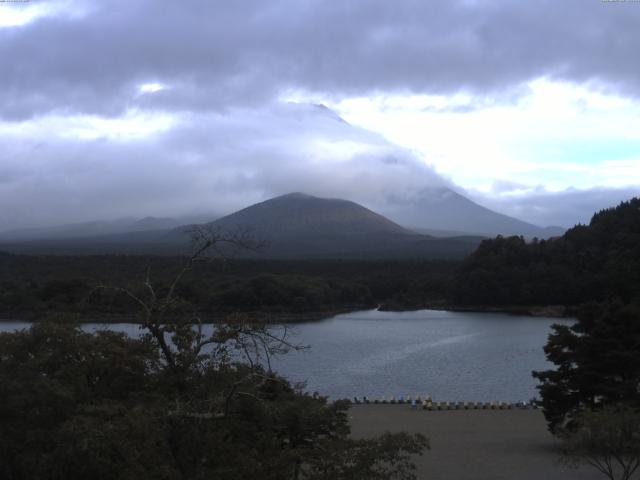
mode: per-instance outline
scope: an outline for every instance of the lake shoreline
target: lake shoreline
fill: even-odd
[[[433,303],[417,306],[406,306],[388,303],[379,305],[375,308],[363,305],[354,305],[349,307],[331,308],[306,312],[274,312],[262,311],[202,313],[198,314],[204,323],[212,323],[220,321],[231,315],[246,315],[250,320],[261,323],[274,324],[281,324],[311,322],[321,321],[342,314],[354,313],[359,311],[406,312],[414,312],[424,310],[472,313],[498,313],[511,315],[552,318],[566,318],[575,316],[577,307],[560,305],[538,306],[485,306],[479,305],[465,306],[442,303]],[[56,318],[68,315],[69,320],[81,323],[101,323],[108,324],[129,323],[138,324],[142,323],[139,316],[134,314],[106,314],[94,313],[86,315],[71,312],[55,313]],[[15,322],[39,322],[51,318],[40,314],[28,313],[12,314],[11,318],[0,318],[0,323]]]
[[[562,318],[572,317],[576,315],[577,306],[555,305],[531,305],[523,306],[515,305],[499,306],[477,305],[458,305],[441,302],[429,303],[417,308],[411,306],[403,307],[402,305],[390,304],[382,304],[378,309],[382,311],[396,311],[394,312],[425,310],[436,310],[456,312],[477,313],[500,313],[523,316]]]
[[[246,315],[251,321],[270,324],[281,324],[311,322],[320,321],[340,314],[344,314],[367,310],[376,310],[365,306],[354,306],[349,308],[338,308],[306,312],[265,312],[261,311],[204,313],[196,314],[202,319],[204,324],[217,322],[223,320],[231,315]],[[63,317],[67,314],[69,321],[80,323],[92,323],[115,324],[127,323],[134,324],[141,324],[140,316],[133,314],[94,314],[80,315],[76,313],[66,312],[64,313],[56,313],[54,317]],[[11,318],[0,318],[0,323],[19,322],[35,323],[45,321],[53,316],[30,314],[12,314]]]

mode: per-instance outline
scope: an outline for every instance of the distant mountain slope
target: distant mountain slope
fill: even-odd
[[[169,230],[189,222],[203,222],[208,220],[212,217],[191,217],[178,219],[166,217],[155,217],[149,216],[140,219],[126,218],[109,221],[93,221],[47,227],[17,229],[0,232],[0,242],[43,240],[60,240],[74,238],[83,238],[98,237],[138,232]]]
[[[293,193],[274,198],[251,206],[213,222],[213,226],[227,230],[242,227],[249,227],[258,235],[268,238],[279,238],[291,236],[331,235],[394,234],[401,234],[405,235],[413,233],[388,219],[362,206],[348,200],[320,198],[300,193]]]
[[[30,240],[43,239],[66,238],[74,237],[76,238],[110,234],[122,232],[132,221],[128,219],[111,221],[94,221],[70,224],[66,224],[47,227],[17,229],[0,232],[0,240]]]
[[[356,203],[347,200],[320,198],[298,193],[294,193],[274,198],[248,207],[206,225],[222,232],[234,232],[241,230],[250,233],[256,240],[265,242],[266,246],[258,253],[230,250],[226,253],[244,256],[259,256],[265,258],[461,258],[472,252],[481,241],[482,237],[458,235],[452,238],[436,238],[411,231]],[[145,229],[153,225],[163,226],[163,222],[145,220],[137,223],[139,230],[107,235],[57,237],[16,242],[0,241],[0,249],[14,252],[33,253],[85,254],[90,253],[138,253],[171,254],[187,252],[190,242],[190,231],[194,225],[184,225],[169,230],[165,229],[150,230]]]
[[[565,231],[560,227],[540,227],[491,210],[476,203],[449,188],[442,188],[425,189],[417,200],[396,206],[389,216],[402,225],[410,225],[425,231],[450,231],[464,232],[488,236],[505,235],[522,235],[526,237],[536,237],[545,238],[560,235]]]
[[[321,198],[299,193],[293,193],[274,198],[251,206],[210,223],[211,227],[223,232],[248,231],[255,238],[268,243],[260,255],[267,257],[294,258],[387,258],[392,257],[459,258],[471,253],[480,242],[482,238],[466,236],[444,239],[417,234],[358,204],[347,200]],[[165,242],[177,244],[186,239],[189,226],[184,226],[173,230],[164,237]]]

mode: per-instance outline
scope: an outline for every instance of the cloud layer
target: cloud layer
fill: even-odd
[[[496,195],[490,195],[480,192],[469,192],[470,198],[487,207],[534,224],[546,226],[558,226],[569,228],[579,223],[588,224],[594,213],[602,209],[614,207],[620,203],[640,194],[640,188],[635,187],[625,188],[605,188],[601,187],[589,189],[570,189],[554,192],[541,189],[531,192]]]
[[[11,153],[0,165],[0,204],[13,206],[0,214],[0,220],[7,228],[11,227],[133,215],[181,215],[187,213],[227,213],[272,196],[297,191],[323,196],[346,197],[372,205],[382,205],[386,197],[402,192],[408,194],[427,187],[447,184],[432,169],[406,151],[388,143],[378,135],[349,125],[323,106],[278,104],[258,110],[232,109],[223,114],[193,113],[180,117],[172,128],[139,138],[119,135],[79,140],[59,137],[45,142],[32,140],[31,135],[15,134],[9,139],[0,142],[0,149]],[[37,137],[44,136],[44,132],[35,132]]]
[[[640,47],[640,8],[629,3],[582,0],[523,2],[511,0],[484,2],[466,0],[333,2],[287,0],[216,2],[202,0],[191,2],[106,0],[102,2],[66,2],[50,14],[20,27],[0,29],[0,63],[4,66],[0,114],[6,118],[25,118],[53,111],[117,115],[134,106],[168,109],[218,109],[267,101],[290,88],[341,96],[386,91],[448,93],[466,90],[482,95],[518,89],[532,78],[545,77],[575,82],[591,82],[638,96],[640,83],[634,59]],[[157,95],[137,95],[140,83],[161,82],[171,87]]]
[[[424,106],[430,114],[461,115],[498,105],[514,105],[531,93],[531,81],[563,82],[637,102],[640,98],[640,80],[635,59],[640,48],[640,8],[636,3],[583,0],[523,2],[515,0],[478,1],[474,0],[324,2],[316,0],[240,0],[231,2],[143,0],[137,1],[34,0],[28,4],[0,4],[0,204],[12,206],[0,212],[0,230],[22,226],[128,215],[177,215],[196,212],[226,213],[273,195],[299,190],[313,194],[351,198],[383,211],[390,198],[407,197],[428,186],[452,184],[429,167],[430,159],[377,133],[347,123],[330,110],[317,105],[288,103],[283,99],[320,97],[335,105],[353,98],[396,97],[411,100],[415,95],[466,96],[469,102]],[[556,199],[589,195],[573,191],[553,195],[531,192],[517,196],[503,195],[499,180],[491,195],[475,193],[485,204],[539,223],[571,224],[570,215],[585,217],[578,201],[560,217],[548,209]],[[633,174],[638,168],[640,153],[621,166]],[[485,166],[500,180],[499,163],[486,160]],[[456,149],[460,166],[483,159],[467,159]],[[631,137],[627,154],[637,148],[637,136]],[[603,202],[620,196],[616,190],[611,197],[593,196]]]

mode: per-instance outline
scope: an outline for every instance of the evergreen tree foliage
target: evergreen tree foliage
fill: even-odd
[[[603,406],[614,404],[640,408],[640,306],[633,304],[589,304],[582,308],[578,316],[578,322],[572,326],[555,325],[545,349],[548,360],[556,365],[556,370],[540,371],[532,374],[542,382],[539,387],[545,416],[552,431],[570,426],[583,411],[597,409]]]
[[[500,237],[483,241],[476,251],[463,262],[452,283],[452,297],[455,304],[482,305],[569,305],[576,306],[589,301],[604,301],[616,299],[626,303],[640,300],[640,198],[634,198],[613,208],[596,213],[588,226],[578,225],[566,232],[562,237],[546,240],[525,241],[522,237]]]

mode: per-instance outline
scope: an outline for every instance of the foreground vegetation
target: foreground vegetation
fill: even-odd
[[[534,376],[541,381],[540,390],[545,414],[552,432],[571,427],[584,410],[596,409],[606,405],[625,405],[635,408],[640,408],[640,304],[591,304],[582,308],[574,326],[554,325],[545,350],[548,359],[557,367],[553,370],[534,372]]]
[[[288,342],[285,331],[280,333],[237,314],[217,323],[210,335],[203,334],[199,317],[184,315],[178,285],[197,259],[220,239],[209,239],[189,258],[166,288],[158,289],[148,275],[136,288],[123,286],[99,288],[137,304],[142,332],[140,339],[109,331],[83,333],[76,324],[62,321],[36,323],[28,330],[0,335],[0,477],[11,480],[42,479],[245,479],[394,479],[409,480],[415,478],[411,455],[419,454],[429,445],[422,435],[388,434],[369,440],[351,440],[346,416],[347,402],[328,403],[322,396],[307,394],[270,370],[270,357],[299,347]]]
[[[208,479],[414,479],[409,454],[421,453],[427,442],[422,436],[387,435],[371,440],[350,440],[345,402],[328,403],[324,398],[301,393],[284,379],[254,363],[237,363],[230,360],[235,349],[250,340],[266,340],[265,332],[242,323],[231,324],[211,339],[197,338],[189,328],[173,331],[173,359],[169,361],[152,334],[136,340],[115,332],[83,333],[75,325],[43,322],[22,333],[0,334],[0,477],[8,480],[37,479]],[[199,351],[198,345],[211,341],[209,351]]]

